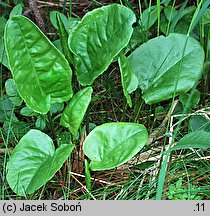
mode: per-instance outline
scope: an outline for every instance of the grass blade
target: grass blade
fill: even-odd
[[[172,23],[171,27],[170,28],[170,32],[169,30],[170,33],[173,32],[176,25],[182,16],[182,14],[188,2],[188,0],[185,0],[185,1],[178,12]]]

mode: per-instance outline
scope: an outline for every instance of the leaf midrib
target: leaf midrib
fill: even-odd
[[[197,49],[199,48],[197,47],[193,49],[188,53],[188,54],[183,56],[175,63],[174,63],[172,67],[168,68],[166,72],[152,83],[150,86],[151,87],[148,87],[145,91],[145,92],[148,91],[152,86],[153,88],[154,83],[158,82],[162,77],[163,76],[170,70],[178,64],[180,64],[182,60],[186,58],[193,52]]]
[[[138,134],[143,132],[142,128],[141,130],[135,133],[130,136],[129,136],[121,142],[118,142],[121,147],[122,145],[122,144],[134,136],[136,136]],[[114,150],[115,152],[116,147],[114,148],[112,148],[111,151],[108,152],[110,153],[105,155],[109,155],[113,153]],[[104,160],[100,160],[99,162],[103,161]],[[106,156],[105,157],[106,159]]]
[[[27,52],[30,57],[30,61],[33,68],[34,74],[35,74],[35,78],[38,84],[38,86],[42,94],[42,96],[46,96],[45,91],[44,93],[41,87],[40,82],[37,75],[35,67],[32,60],[31,55],[29,51],[30,50],[27,45],[26,41],[24,37],[24,35],[19,24],[19,22],[16,22],[18,26],[23,39],[24,44],[26,48]],[[39,38],[40,40],[40,37]]]

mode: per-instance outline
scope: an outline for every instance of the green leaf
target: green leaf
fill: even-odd
[[[173,26],[173,33],[187,34],[188,30],[192,20],[193,14],[196,8],[195,6],[191,6],[183,10],[181,14],[180,13],[178,18],[178,15],[178,11],[177,11],[174,9],[172,9],[172,18],[170,22],[170,26],[175,23],[172,22],[176,19],[179,18],[178,19],[177,23]],[[167,33],[168,21],[169,23],[168,19],[170,18],[171,8],[173,7],[168,7],[164,9],[164,14],[162,14],[161,19],[161,31],[165,34]],[[197,27],[194,31],[196,32],[190,34],[193,36],[195,35],[195,39],[197,37],[195,34],[195,33],[198,35],[197,31]]]
[[[9,66],[7,57],[4,43],[4,31],[5,25],[7,21],[4,17],[0,17],[0,63],[1,63],[6,67],[9,69]]]
[[[130,107],[132,107],[132,102],[129,94],[136,90],[138,86],[138,82],[137,78],[131,69],[131,65],[130,67],[129,62],[125,56],[121,55],[118,60],[120,68],[121,76],[121,81],[123,89],[124,96],[125,96]]]
[[[210,148],[210,132],[202,131],[195,131],[186,135],[182,138],[180,140],[171,150],[185,149],[190,148],[200,148],[205,149]]]
[[[133,28],[133,32],[129,42],[127,46],[121,50],[121,51],[118,55],[113,58],[113,62],[117,61],[120,55],[126,55],[130,50],[130,52],[136,47],[143,43],[145,41],[144,37],[144,33],[142,29],[138,26]]]
[[[143,125],[134,123],[126,123],[120,122],[118,123],[107,123],[97,127],[91,131],[87,137],[84,142],[84,151],[85,155],[91,159],[90,168],[93,170],[104,170],[111,169],[123,164],[129,160],[141,150],[146,143],[148,139],[148,134],[146,129]]]
[[[20,113],[21,115],[29,117],[30,116],[36,116],[39,114],[35,112],[31,109],[26,106],[27,107],[23,107],[20,111]]]
[[[63,144],[55,151],[53,142],[50,137],[43,133],[37,130],[32,129],[24,136],[21,139],[14,149],[12,154],[7,164],[7,180],[11,188],[16,194],[24,196],[33,193],[51,179],[56,172],[60,169],[62,165],[65,161],[70,155],[74,147],[72,144]]]
[[[21,15],[23,10],[23,5],[20,3],[18,4],[14,7],[10,13],[9,19],[10,18],[17,15]]]
[[[91,192],[92,188],[91,183],[91,176],[89,168],[89,164],[87,160],[85,158],[85,178],[86,186],[89,192]]]
[[[168,31],[173,32],[174,30],[174,29],[178,22],[181,18],[184,10],[188,2],[188,0],[185,0],[177,13],[174,18],[172,23],[170,27],[170,30]]]
[[[132,70],[135,74],[138,80],[139,86],[143,92],[143,99],[147,102],[145,103],[151,104],[169,99],[173,97],[175,89],[177,95],[185,93],[190,90],[193,86],[198,80],[201,75],[204,61],[204,53],[203,49],[198,42],[194,39],[185,35],[177,34],[173,33],[166,37],[161,36],[150,40],[142,45],[133,52],[128,58],[129,63]]]
[[[82,20],[80,18],[70,17],[68,18],[69,26],[69,33],[71,33],[72,29]]]
[[[0,122],[2,122],[2,123],[6,121],[17,122],[18,120],[14,113],[14,106],[10,100],[6,97],[1,97],[0,100]]]
[[[55,29],[59,30],[58,21],[56,17],[59,16],[61,19],[64,25],[67,32],[70,33],[72,30],[81,20],[80,18],[76,18],[72,17],[67,18],[64,14],[57,11],[51,11],[50,14],[50,20],[52,24],[55,28]]]
[[[170,20],[170,21],[174,19],[178,12],[177,11],[174,7],[170,6],[167,6],[166,8],[165,6],[164,13],[168,21]]]
[[[210,24],[210,8],[206,9],[206,10],[202,16],[202,24],[203,24],[205,25]]]
[[[53,41],[53,45],[62,53],[64,54],[63,51],[61,44],[61,43],[60,39]]]
[[[0,5],[4,7],[12,7],[10,5],[1,1],[0,0]]]
[[[92,84],[95,79],[106,70],[112,61],[115,56],[127,45],[130,39],[133,32],[132,24],[134,23],[136,19],[134,13],[129,9],[124,6],[116,4],[111,5],[102,7],[94,10],[88,13],[84,16],[82,20],[72,31],[69,38],[69,46],[71,50],[75,55],[76,68],[76,72],[78,80],[82,85],[88,85]]]
[[[201,131],[201,130],[203,131],[210,132],[210,122],[208,118],[207,118],[203,115],[194,115],[196,116],[191,116],[189,123],[190,130],[193,131]]]
[[[54,103],[56,104],[52,104],[51,107],[50,111],[53,113],[61,112],[64,108],[64,104],[62,103]]]
[[[91,95],[93,91],[92,87],[87,87],[76,93],[72,99],[70,101],[68,105],[63,112],[61,117],[60,124],[65,127],[68,127],[70,131],[73,135],[76,135],[84,117],[87,109],[91,100]]]
[[[20,106],[22,104],[22,100],[17,91],[17,89],[14,83],[13,79],[8,79],[5,84],[6,92],[9,97],[9,100],[16,106]]]
[[[72,96],[72,88],[71,84],[72,72],[67,61],[64,57],[38,28],[28,19],[22,16],[14,16],[7,22],[5,30],[5,40],[6,48],[11,69],[15,83],[20,95],[24,100],[28,107],[39,113],[46,114],[50,109],[51,103],[60,103],[69,100]]]
[[[68,46],[68,30],[66,30],[65,25],[60,14],[58,12],[57,17],[57,24],[59,28],[57,29],[59,29],[60,39],[60,44],[61,42],[63,52],[65,56],[69,63],[73,64],[73,57],[71,52]]]
[[[157,20],[158,16],[158,10],[157,6],[152,6],[150,7],[143,11],[145,12],[142,13],[142,17],[141,22],[144,29],[145,30],[149,29],[155,22]],[[163,7],[159,8],[162,9],[162,8]]]
[[[183,106],[183,107],[187,107],[189,109],[193,108],[199,104],[200,98],[200,92],[196,89],[191,93],[189,93],[180,95],[179,99]]]
[[[35,123],[36,129],[43,130],[46,128],[46,123],[43,117],[44,116],[38,116],[36,122]]]
[[[126,54],[127,54],[127,52],[132,50],[133,49],[137,46],[143,43],[145,39],[144,38],[144,33],[140,27],[138,26],[133,29],[133,33],[127,46],[123,49],[123,53]]]
[[[69,28],[69,23],[67,18],[64,14],[57,11],[51,11],[50,14],[50,20],[51,22],[55,28],[56,29],[58,30],[59,28],[57,18],[57,16],[59,16],[64,24],[64,25],[66,29],[67,32]]]
[[[5,134],[9,134],[9,139],[14,139],[14,137],[19,140],[19,139],[27,133],[30,129],[31,123],[26,123],[28,122],[19,121],[14,115],[10,117],[13,118],[5,121],[4,120],[3,129],[3,130]]]

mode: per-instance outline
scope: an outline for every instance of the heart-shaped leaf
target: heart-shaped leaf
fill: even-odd
[[[92,84],[95,79],[106,70],[112,61],[115,56],[127,45],[130,39],[133,32],[132,24],[134,23],[136,19],[134,14],[131,10],[124,6],[116,4],[111,5],[102,7],[94,10],[90,12],[85,15],[80,23],[73,29],[71,34],[69,38],[69,46],[71,50],[75,55],[76,67],[76,71],[77,77],[79,81],[82,85],[88,85]]]
[[[141,150],[146,143],[148,139],[148,134],[146,129],[143,125],[134,123],[126,123],[121,122],[117,123],[107,123],[97,127],[91,131],[87,137],[84,142],[84,154],[91,159],[90,168],[93,170],[104,170],[111,169],[123,164],[129,160]]]
[[[175,91],[177,96],[182,93],[185,93],[190,90],[201,75],[204,61],[204,52],[198,41],[191,37],[185,35],[173,33],[166,37],[161,36],[150,40],[142,45],[133,52],[128,58],[129,63],[132,70],[135,74],[138,79],[139,85],[143,92],[143,99],[147,102],[145,103],[151,104],[169,99],[173,97]]]
[[[14,16],[7,22],[5,30],[5,43],[9,62],[15,83],[20,95],[24,100],[28,107],[39,113],[46,114],[50,109],[51,103],[60,103],[69,100],[73,95],[71,83],[72,72],[67,61],[64,57],[47,38],[30,20],[22,16]]]
[[[68,127],[70,131],[73,135],[76,135],[84,117],[87,109],[91,100],[91,95],[93,91],[92,87],[87,87],[76,93],[72,99],[70,101],[68,105],[63,112],[61,118],[61,125],[65,127]]]
[[[70,155],[75,145],[69,144],[63,144],[55,151],[53,142],[49,136],[37,130],[32,129],[25,135],[21,139],[15,148],[7,164],[7,180],[11,188],[16,194],[24,196],[27,194],[30,194],[34,192],[42,186],[49,180],[51,179],[56,172],[60,169],[62,165],[65,161]]]

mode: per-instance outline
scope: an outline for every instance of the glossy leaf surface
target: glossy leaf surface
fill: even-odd
[[[62,165],[65,161],[70,155],[74,147],[72,144],[63,144],[55,151],[53,142],[50,137],[43,133],[37,130],[32,129],[25,135],[24,135],[16,146],[7,164],[7,180],[11,188],[16,194],[24,196],[27,194],[30,194],[34,192],[42,186],[49,180],[50,180],[57,171]]]
[[[115,4],[110,5],[102,7],[94,10],[90,12],[85,15],[80,23],[73,29],[71,34],[69,38],[69,45],[71,50],[75,55],[76,71],[77,77],[79,81],[82,85],[88,85],[92,84],[95,79],[106,70],[112,61],[115,56],[127,45],[131,37],[133,30],[132,25],[136,19],[134,13],[129,9],[121,5]]]
[[[119,63],[121,75],[121,81],[123,89],[124,95],[125,96],[130,107],[132,107],[132,102],[129,94],[136,90],[138,86],[138,82],[137,78],[133,72],[132,73],[131,66],[130,67],[129,62],[125,56],[121,55],[118,61]]]
[[[87,109],[91,100],[91,95],[93,91],[92,87],[87,87],[76,93],[70,101],[68,105],[63,112],[61,117],[61,121],[60,122],[62,126],[67,127],[69,128],[70,132],[74,135],[76,135],[84,117]]]
[[[60,103],[69,100],[72,96],[72,89],[71,82],[72,72],[67,61],[64,57],[38,28],[28,19],[22,16],[14,16],[7,22],[5,30],[5,40],[6,48],[10,65],[14,80],[20,95],[25,101],[28,107],[37,112],[45,114],[50,110],[51,103]]]
[[[97,127],[91,131],[87,137],[84,142],[84,151],[85,155],[91,159],[90,169],[95,170],[105,170],[114,168],[128,161],[141,150],[146,143],[148,139],[148,134],[146,129],[143,125],[134,123],[126,123],[121,122],[117,123],[107,123]]]
[[[138,48],[128,57],[129,63],[133,71],[138,79],[139,85],[143,92],[143,99],[147,102],[145,103],[151,104],[169,99],[174,96],[174,92],[176,89],[176,95],[189,91],[201,75],[204,61],[204,53],[203,49],[198,42],[194,39],[185,35],[179,34],[171,34],[167,37],[161,36],[150,40],[142,45]]]

